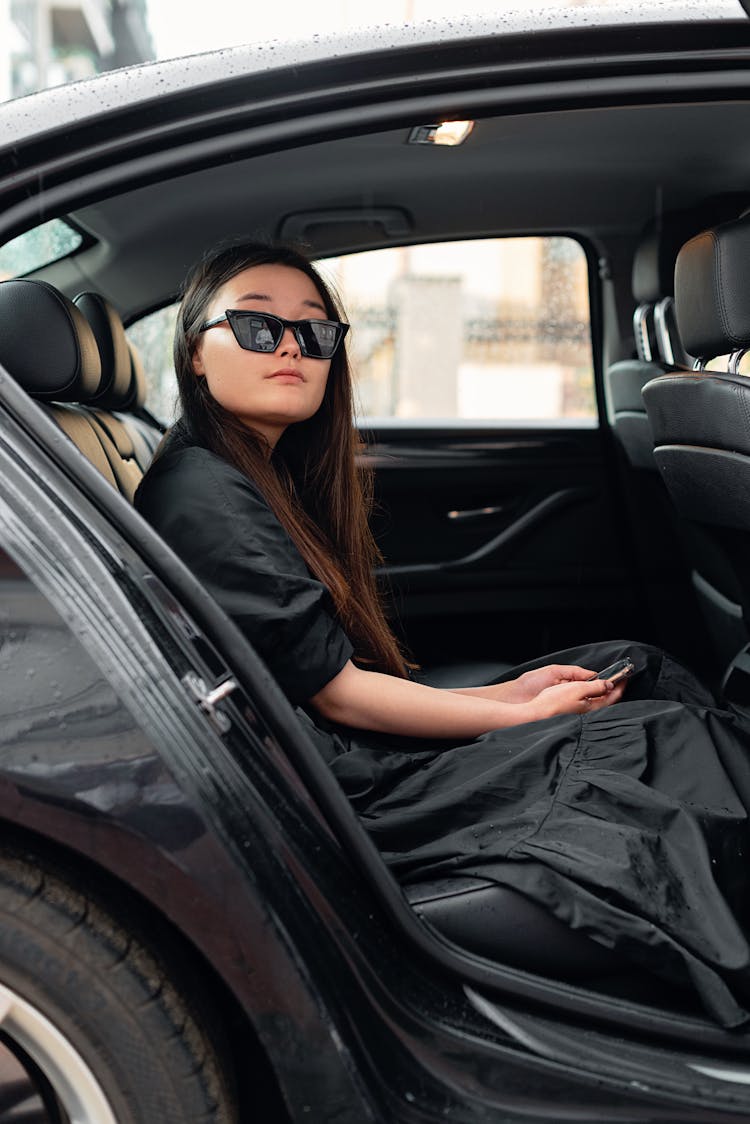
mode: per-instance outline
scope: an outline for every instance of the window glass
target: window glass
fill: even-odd
[[[177,410],[177,387],[172,354],[173,342],[178,305],[174,303],[136,321],[127,328],[127,336],[137,349],[143,362],[147,385],[147,405],[149,410],[164,423],[169,424],[175,419]]]
[[[586,256],[578,242],[566,237],[548,236],[445,243],[372,251],[324,261],[318,265],[342,296],[352,328],[349,345],[358,392],[358,411],[361,418],[533,421],[596,419]]]
[[[80,233],[61,219],[53,219],[16,237],[0,248],[0,281],[22,276],[42,266],[67,255],[77,249],[82,243],[83,239]]]

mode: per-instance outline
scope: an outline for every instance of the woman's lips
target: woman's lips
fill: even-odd
[[[304,380],[302,374],[297,370],[289,368],[277,371],[268,376],[269,379],[276,379],[291,380],[299,382],[303,382]]]

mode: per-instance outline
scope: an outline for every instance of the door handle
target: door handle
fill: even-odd
[[[468,522],[481,520],[487,517],[494,516],[502,513],[505,509],[505,505],[493,505],[474,509],[454,510],[449,510],[446,514],[447,519],[453,522]]]

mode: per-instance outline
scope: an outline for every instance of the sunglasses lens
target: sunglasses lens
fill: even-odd
[[[326,359],[331,357],[335,351],[341,335],[341,327],[336,323],[324,321],[308,321],[300,324],[298,329],[300,342],[303,353],[309,357]]]
[[[276,320],[254,313],[236,315],[236,312],[233,318],[233,326],[241,346],[248,350],[259,352],[270,352],[274,351],[280,340],[283,329],[282,325]]]

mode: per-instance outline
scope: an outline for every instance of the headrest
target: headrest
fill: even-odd
[[[0,283],[0,361],[16,381],[32,396],[41,400],[77,402],[88,398],[98,390],[101,376],[101,365],[94,335],[86,319],[71,301],[47,283],[26,279],[12,279]]]
[[[74,297],[74,303],[90,324],[100,353],[102,374],[100,386],[88,403],[106,410],[116,410],[122,408],[129,395],[131,380],[131,363],[128,343],[121,317],[102,295],[91,292],[83,292]]]
[[[661,216],[649,224],[635,253],[632,276],[632,293],[637,304],[653,304],[674,293],[674,275],[675,261],[680,247],[698,228],[698,223],[686,212],[672,212]]]
[[[675,273],[675,301],[678,330],[686,350],[692,355],[708,358],[750,347],[750,217],[735,220],[702,232],[685,244],[678,255]]]

